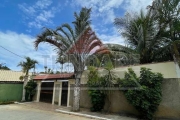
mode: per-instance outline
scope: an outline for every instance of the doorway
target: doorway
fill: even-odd
[[[68,92],[68,82],[62,82],[62,88],[61,101],[61,105],[63,106],[67,106],[67,102]]]
[[[45,102],[50,103],[52,102],[53,92],[54,82],[42,82],[41,86],[40,99],[41,102]]]

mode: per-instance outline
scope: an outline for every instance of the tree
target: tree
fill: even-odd
[[[119,29],[123,29],[121,31],[121,35],[125,38],[127,42],[140,56],[140,63],[150,63],[156,60],[156,57],[162,56],[167,59],[168,59],[167,55],[165,53],[165,55],[160,53],[161,47],[163,44],[163,43],[168,39],[161,36],[158,36],[158,32],[157,28],[154,23],[154,17],[151,12],[150,10],[146,13],[145,13],[141,10],[140,14],[133,15],[129,14],[125,14],[127,15],[123,18],[116,18],[115,20],[115,24]]]
[[[36,66],[34,65],[39,63],[37,61],[32,59],[29,57],[25,57],[25,61],[21,61],[17,66],[19,66],[23,69],[22,70],[25,74],[25,76],[28,76],[29,72],[29,70],[35,67]]]
[[[23,72],[25,73],[24,80],[23,88],[26,86],[28,79],[29,70],[33,68],[35,68],[35,64],[39,64],[38,63],[37,61],[32,59],[29,57],[25,57],[25,61],[21,61],[17,66],[20,66],[21,67]],[[27,90],[23,89],[22,101],[25,101],[25,97],[26,91]]]
[[[104,64],[104,62],[106,62],[110,59],[113,64],[114,67],[117,67],[125,65],[131,65],[138,64],[139,62],[139,54],[134,50],[126,46],[124,46],[117,44],[105,44],[103,45],[107,48],[106,49],[108,48],[108,53],[106,54],[97,54],[89,56],[89,64],[90,66],[103,67],[102,64]],[[101,49],[99,49],[95,52],[97,52]]]
[[[56,61],[56,63],[60,63],[62,65],[61,69],[61,73],[63,73],[63,67],[64,63],[68,61],[68,60],[67,56],[63,55],[63,53],[61,53],[58,57]]]
[[[126,40],[129,45],[140,54],[140,63],[146,63],[157,62],[173,60],[173,58],[174,54],[179,61],[180,61],[179,55],[177,53],[180,49],[180,45],[178,45],[180,38],[180,30],[179,26],[180,24],[179,17],[180,9],[179,4],[180,0],[155,0],[151,6],[148,6],[147,12],[145,14],[141,9],[140,14],[131,14],[127,13],[125,17],[120,18],[116,18],[114,23],[118,28],[120,30],[121,34]]]
[[[90,26],[89,26],[91,22],[90,17],[91,9],[86,8],[82,8],[79,14],[75,12],[74,15],[75,19],[74,23],[73,21],[72,23],[74,27],[72,27],[68,24],[63,24],[55,30],[52,30],[47,28],[39,35],[38,35],[36,40],[35,41],[35,48],[38,48],[39,43],[45,42],[50,44],[56,47],[59,56],[62,52],[64,56],[68,57],[70,62],[72,63],[74,67],[75,81],[74,91],[73,102],[73,111],[78,111],[81,109],[79,108],[80,102],[80,86],[81,76],[84,70],[86,61],[89,55],[94,53],[92,51],[95,47],[103,45],[101,41],[100,41],[92,30]]]
[[[47,74],[54,74],[53,70],[50,68],[48,68]]]
[[[179,7],[180,1],[178,0],[155,0],[151,6],[149,6],[150,11],[151,10],[155,17],[155,20],[154,20],[156,24],[159,28],[159,32],[158,35],[161,36],[168,38],[168,39],[164,45],[163,53],[167,52],[171,53],[171,57],[175,59],[174,60],[180,64],[180,57],[179,53],[180,49],[180,13],[180,5]]]
[[[44,66],[45,72],[43,73],[47,73],[47,66]]]
[[[0,65],[0,69],[5,70],[10,70],[10,68],[9,68],[5,65],[4,64],[6,63],[1,63]]]

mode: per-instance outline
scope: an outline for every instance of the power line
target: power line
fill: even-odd
[[[13,54],[19,57],[24,59],[25,58],[11,51],[0,45],[0,47]]]

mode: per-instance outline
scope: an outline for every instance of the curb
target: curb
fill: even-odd
[[[93,119],[104,120],[113,120],[111,119],[105,118],[91,115],[79,113],[74,112],[70,112],[62,110],[56,109],[55,111],[66,114],[73,115],[80,116]]]
[[[14,104],[24,104],[31,103],[33,102],[14,102]]]

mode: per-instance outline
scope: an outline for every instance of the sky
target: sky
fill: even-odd
[[[37,51],[34,47],[34,43],[36,36],[42,32],[44,27],[54,29],[64,23],[68,23],[71,24],[74,19],[73,12],[79,12],[82,7],[92,7],[91,18],[92,22],[91,26],[96,33],[97,36],[101,39],[103,43],[111,43],[120,44],[124,45],[124,38],[122,37],[113,23],[115,18],[124,16],[126,12],[137,12],[141,9],[145,10],[146,6],[150,5],[152,2],[152,0],[23,0],[1,0],[0,5],[0,63],[3,63],[12,70],[18,71],[22,68],[17,66],[20,61],[23,61],[25,56],[28,56],[38,61],[40,63],[36,67],[36,72],[44,71],[44,65],[56,71],[60,71],[60,64],[55,64],[56,54],[53,47],[47,44],[40,44]],[[66,71],[71,71],[70,64],[65,64]]]

